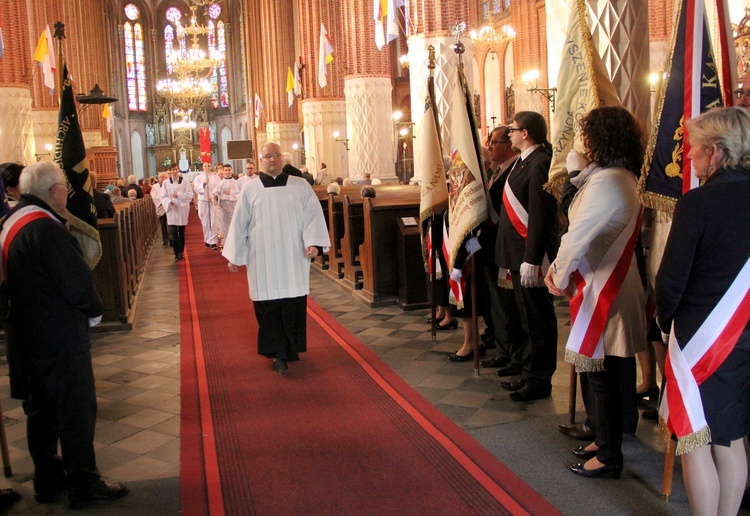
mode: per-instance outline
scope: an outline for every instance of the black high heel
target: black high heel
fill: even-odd
[[[436,317],[436,324],[439,325],[439,323],[445,318],[443,317]],[[426,321],[427,324],[432,324],[432,318],[427,318]]]
[[[459,355],[455,353],[449,356],[449,361],[454,362],[464,362],[473,360],[474,356],[473,348],[468,354],[464,355]],[[483,344],[478,347],[479,351],[479,356],[483,358],[486,354],[486,346]]]
[[[572,453],[580,458],[585,459],[583,460],[588,460],[596,456],[597,450],[586,450],[586,446],[580,446],[572,449]]]
[[[454,330],[458,328],[458,321],[459,320],[455,319],[454,320],[445,325],[436,324],[436,330],[441,331],[450,330]]]
[[[621,475],[623,467],[622,461],[616,464],[607,465],[591,470],[585,468],[583,463],[579,463],[570,466],[570,470],[577,475],[589,478],[593,478],[600,477],[607,474],[611,475],[613,479],[619,479]]]
[[[639,400],[645,399],[647,398],[652,401],[657,401],[659,397],[660,391],[658,387],[654,387],[642,392],[636,392],[636,395]]]

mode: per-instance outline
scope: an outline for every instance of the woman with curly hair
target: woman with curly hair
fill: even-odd
[[[635,246],[640,227],[641,209],[636,190],[644,152],[643,132],[634,117],[623,107],[602,107],[590,111],[579,123],[586,152],[585,157],[572,150],[567,158],[568,172],[581,171],[571,181],[578,188],[569,208],[569,230],[562,238],[558,253],[545,278],[545,283],[553,295],[570,297],[572,324],[564,358],[586,375],[595,400],[596,440],[587,446],[573,449],[574,454],[588,461],[571,466],[573,472],[586,478],[609,474],[618,479],[623,468],[622,437],[624,422],[624,400],[635,399],[636,377],[635,353],[644,349],[646,335],[644,294],[635,256]]]

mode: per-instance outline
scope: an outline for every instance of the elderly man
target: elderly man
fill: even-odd
[[[124,484],[105,484],[97,469],[93,443],[94,439],[97,405],[90,349],[90,327],[101,320],[102,302],[94,286],[91,271],[76,240],[70,233],[62,216],[67,204],[66,178],[54,162],[39,162],[25,168],[20,180],[21,201],[0,225],[0,244],[7,253],[3,253],[2,269],[5,278],[2,310],[7,334],[11,397],[24,400],[23,407],[27,417],[27,442],[35,469],[34,485],[36,500],[41,503],[50,503],[59,491],[67,486],[70,509],[78,509],[120,498],[128,492]],[[63,459],[57,456],[58,441]]]
[[[167,223],[170,229],[173,250],[175,257],[175,262],[184,258],[185,236],[185,227],[188,221],[191,200],[193,196],[193,192],[187,180],[180,176],[177,163],[170,166],[170,178],[162,183],[161,194],[162,204],[165,210],[167,218]]]
[[[321,205],[311,187],[305,180],[282,172],[282,157],[279,145],[270,142],[261,149],[261,165],[266,173],[257,180],[248,182],[241,190],[222,254],[229,262],[229,270],[236,273],[238,264],[246,266],[250,294],[259,326],[258,353],[274,360],[273,369],[281,374],[288,370],[287,362],[299,360],[299,353],[306,351],[306,301],[309,290],[309,278],[310,260],[321,252],[321,247],[328,248],[330,243]]]

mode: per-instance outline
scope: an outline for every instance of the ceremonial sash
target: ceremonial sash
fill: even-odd
[[[596,269],[592,269],[586,258],[582,257],[578,268],[572,275],[577,287],[577,294],[570,300],[571,327],[565,353],[565,360],[576,365],[581,371],[602,371],[605,352],[603,342],[603,336],[610,309],[623,284],[632,260],[637,239],[639,233],[642,210],[640,208],[631,218],[628,224],[609,248]]]
[[[522,237],[526,243],[528,232],[528,212],[517,198],[509,185],[509,180],[515,166],[515,163],[512,169],[506,180],[503,191],[503,204],[511,222],[515,229]],[[537,287],[544,287],[544,277],[550,265],[547,255],[545,254],[540,268],[537,280]],[[511,280],[511,275],[509,270],[501,267],[498,274],[498,285],[502,287],[507,285]],[[516,163],[520,163],[520,158]]]
[[[7,278],[7,266],[9,249],[13,239],[21,229],[31,222],[43,218],[48,218],[53,220],[57,220],[54,215],[45,209],[35,205],[28,205],[9,214],[7,219],[0,234],[0,248],[2,252],[1,258],[2,262],[2,270],[4,278]]]
[[[750,319],[750,260],[749,258],[728,290],[687,344],[681,348],[675,337],[674,322],[671,330],[665,367],[666,387],[659,409],[661,429],[678,438],[676,451],[678,455],[689,452],[711,442],[711,435],[705,417],[699,386],[717,370],[734,348]]]
[[[464,295],[466,282],[462,275],[462,277],[459,282],[455,282],[450,276],[450,273],[448,278],[449,288],[449,302],[457,307],[457,309],[464,309]],[[449,256],[448,252],[450,245],[447,225],[444,222],[443,229],[443,250],[444,256]]]

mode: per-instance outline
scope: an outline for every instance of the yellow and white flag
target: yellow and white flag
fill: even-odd
[[[286,90],[288,98],[288,107],[291,107],[294,101],[295,91],[295,78],[292,72],[291,67],[288,67],[288,71],[286,85]]]
[[[451,133],[453,142],[449,178],[449,269],[453,269],[458,252],[471,234],[488,216],[487,204],[483,176],[479,139],[475,126],[472,111],[472,102],[467,92],[466,82],[460,68],[457,72],[451,106]]]
[[[592,109],[601,106],[619,106],[621,103],[594,45],[586,18],[585,0],[573,0],[566,38],[563,48],[555,103],[556,107],[551,133],[551,139],[553,154],[549,175],[549,181],[546,186],[549,191],[557,195],[565,179],[567,172],[565,163],[568,152],[575,147],[582,155],[585,151],[577,125],[577,121]]]
[[[387,0],[373,0],[373,14],[375,25],[375,42],[379,52],[385,44],[384,26],[383,21],[385,17],[387,8]]]
[[[55,87],[54,73],[56,70],[56,64],[53,40],[49,26],[47,25],[41,35],[34,53],[34,60],[39,63],[43,70],[44,85],[53,91]]]
[[[332,42],[322,22],[321,24],[319,48],[318,79],[318,83],[321,89],[327,86],[327,71],[326,66],[334,60],[333,52],[334,51]]]
[[[109,104],[104,104],[102,112],[102,116],[106,121],[106,125],[107,131],[111,133],[113,124],[113,114]]]

